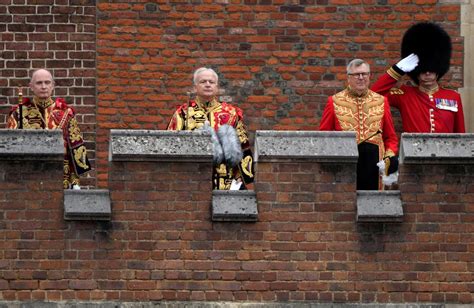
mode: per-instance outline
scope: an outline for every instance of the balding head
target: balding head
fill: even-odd
[[[33,74],[29,85],[35,96],[41,99],[46,99],[51,97],[54,86],[54,81],[51,74],[48,70],[44,69],[37,69]]]

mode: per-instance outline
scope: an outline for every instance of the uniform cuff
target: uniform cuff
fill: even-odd
[[[388,68],[387,73],[394,79],[398,81],[398,80],[402,78],[402,76],[406,73],[399,68],[395,65],[394,65],[389,69]]]
[[[384,158],[391,157],[395,156],[395,154],[392,150],[388,149],[390,150],[385,151]]]

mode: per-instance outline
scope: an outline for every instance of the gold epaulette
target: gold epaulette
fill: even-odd
[[[390,90],[390,94],[393,95],[403,95],[404,93],[404,91],[402,89],[398,88],[391,88]]]

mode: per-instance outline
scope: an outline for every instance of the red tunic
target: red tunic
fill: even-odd
[[[65,150],[64,167],[64,175],[63,184],[65,189],[71,188],[74,185],[80,185],[79,176],[92,169],[87,156],[87,152],[81,132],[76,119],[74,110],[68,106],[63,98],[41,100],[36,97],[32,99],[24,98],[21,106],[22,114],[22,123],[24,129],[50,129],[48,130],[61,129],[63,132],[64,146]],[[7,128],[14,129],[19,129],[20,111],[20,105],[15,105],[12,109],[8,117]]]
[[[197,99],[178,106],[169,123],[167,130],[194,130],[203,127],[205,122],[209,122],[210,126],[216,131],[223,125],[230,125],[235,129],[241,144],[243,156],[239,166],[232,168],[223,163],[214,167],[213,178],[213,189],[226,190],[230,188],[233,179],[241,179],[245,185],[252,183],[254,179],[253,162],[253,157],[251,152],[247,130],[244,124],[243,113],[241,109],[233,106],[225,102],[220,102],[213,100],[207,103],[203,103]]]
[[[366,96],[359,98],[351,95],[349,90],[347,89],[329,98],[320,123],[320,130],[327,131],[355,131],[358,144],[364,141],[378,145],[380,149],[381,158],[387,156],[392,156],[398,154],[398,140],[394,128],[391,114],[387,99],[369,90]],[[341,108],[342,104],[340,104],[341,98],[350,105]],[[379,118],[377,121],[372,121],[378,112]],[[376,133],[381,130],[381,139],[379,134],[369,138]],[[379,110],[374,112],[374,108]],[[353,110],[348,109],[352,106]]]
[[[433,93],[429,94],[421,91],[418,87],[403,85],[398,88],[394,87],[401,76],[395,69],[391,68],[376,81],[373,85],[372,90],[387,97],[390,105],[396,107],[400,112],[402,120],[404,132],[421,133],[465,133],[465,129],[463,109],[460,95],[456,91],[440,88]]]
[[[369,90],[363,95],[357,95],[348,88],[329,98],[320,123],[320,130],[355,131],[359,154],[357,166],[357,190],[369,190],[384,189],[379,174],[377,163],[384,158],[395,156],[398,152],[398,140],[394,129],[389,105],[387,99],[381,95]]]

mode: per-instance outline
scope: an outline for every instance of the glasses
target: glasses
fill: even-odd
[[[370,74],[370,72],[363,72],[359,73],[348,73],[349,76],[361,78],[365,78],[369,76]]]

